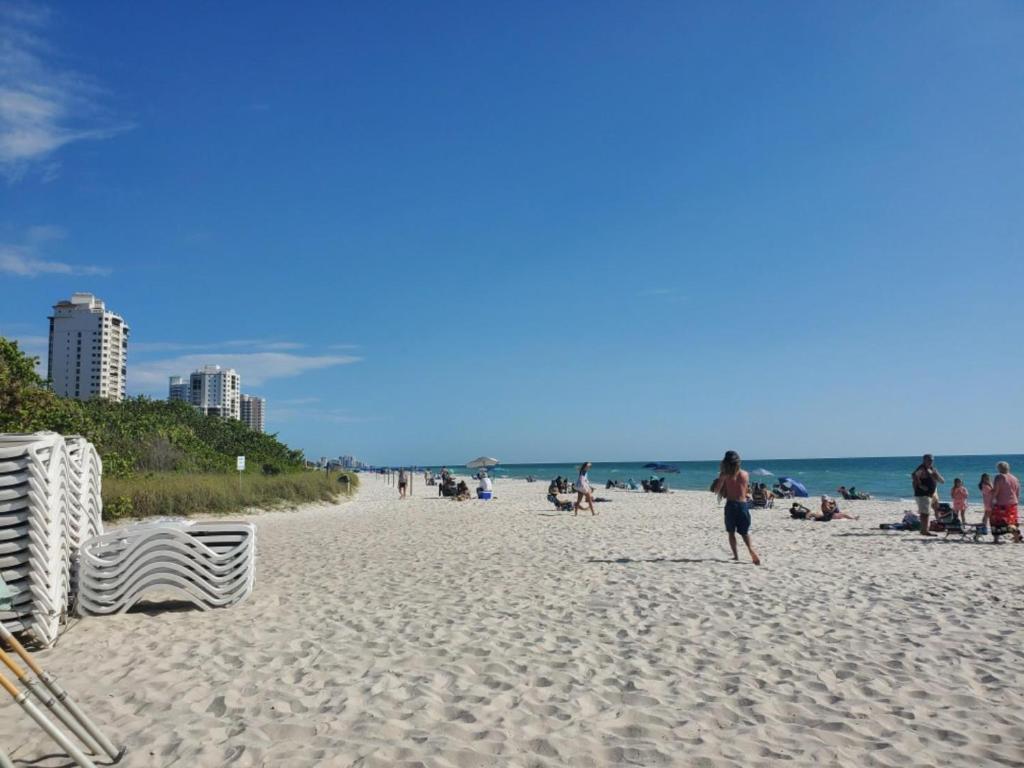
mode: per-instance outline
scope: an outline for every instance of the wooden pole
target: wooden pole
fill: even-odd
[[[32,701],[0,672],[0,685],[15,701],[39,726],[48,735],[82,768],[96,768],[95,764],[79,749],[34,705]]]
[[[13,658],[0,648],[0,663],[4,664],[18,680],[25,686],[26,690],[42,703],[70,732],[94,754],[98,755],[102,752],[100,747],[65,710],[59,707],[57,702],[48,692],[43,690]]]
[[[95,742],[116,764],[126,752],[127,746],[116,747],[100,730],[69,696],[59,683],[56,678],[41,668],[35,660],[7,628],[0,622],[0,637],[26,664],[55,698],[74,718],[91,738],[92,742],[83,740],[84,743],[91,745]],[[94,753],[99,754],[94,748]]]

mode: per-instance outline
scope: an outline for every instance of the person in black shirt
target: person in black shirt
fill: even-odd
[[[936,497],[937,485],[944,483],[944,479],[934,466],[933,455],[925,454],[920,465],[914,471],[911,476],[913,489],[918,512],[921,520],[921,535],[930,536],[934,535],[928,529],[928,523],[931,511],[932,500]]]

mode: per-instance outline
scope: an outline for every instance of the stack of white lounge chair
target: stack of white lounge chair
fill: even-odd
[[[0,612],[0,619],[9,630],[30,633],[39,644],[50,645],[56,640],[71,600],[71,572],[76,550],[84,536],[102,532],[100,489],[101,464],[93,446],[82,438],[65,438],[55,433],[0,435],[0,576],[12,592],[12,606]]]
[[[229,522],[193,522],[185,520],[165,520],[126,526],[88,540],[81,547],[79,560],[78,611],[83,615],[98,615],[124,612],[148,596],[173,596],[192,603],[202,609],[235,606],[251,594],[255,576],[255,526],[247,523]]]

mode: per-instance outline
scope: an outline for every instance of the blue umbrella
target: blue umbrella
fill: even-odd
[[[780,484],[787,486],[792,490],[795,496],[800,497],[809,497],[809,494],[805,486],[800,482],[788,477],[782,477],[780,480]]]

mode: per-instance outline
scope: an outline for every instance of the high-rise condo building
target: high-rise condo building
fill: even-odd
[[[190,402],[201,412],[207,415],[214,415],[226,419],[240,419],[240,377],[234,369],[225,369],[215,365],[208,365],[192,373],[190,377]]]
[[[74,293],[69,300],[60,301],[53,306],[53,315],[49,317],[48,377],[56,394],[81,400],[99,397],[119,401],[125,398],[129,328],[121,316],[105,309],[104,302],[89,293]]]
[[[265,432],[265,420],[266,402],[265,398],[250,395],[242,394],[240,400],[240,411],[241,419],[252,431]]]
[[[184,378],[180,376],[171,376],[169,379],[169,392],[168,401],[182,401],[187,403],[191,403],[191,393],[190,382],[186,382]]]

